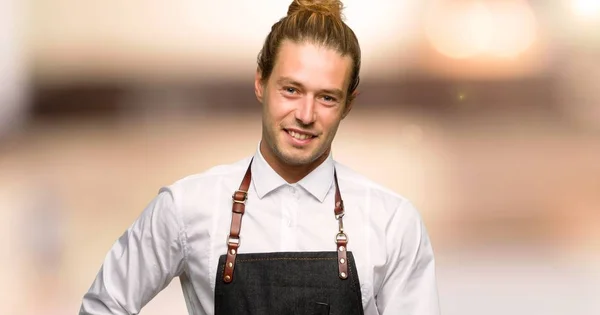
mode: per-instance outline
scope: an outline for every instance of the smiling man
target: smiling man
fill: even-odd
[[[263,105],[263,136],[260,147],[260,151],[268,164],[288,182],[296,182],[300,180],[328,158],[336,132],[341,121],[350,111],[353,90],[349,89],[353,72],[358,73],[358,65],[354,66],[353,58],[348,55],[341,56],[339,52],[318,43],[319,39],[300,41],[296,39],[283,38],[278,45],[277,56],[279,61],[273,66],[260,63],[255,80],[255,91],[258,99]],[[358,47],[353,54],[360,58]],[[263,69],[272,69],[269,74]]]
[[[331,146],[340,123],[350,112],[359,81],[360,49],[357,38],[341,17],[342,4],[338,1],[296,1],[290,5],[287,16],[274,24],[259,55],[255,83],[256,97],[262,105],[262,138],[254,155],[233,164],[217,166],[200,174],[192,175],[161,189],[157,196],[112,247],[88,293],[84,296],[80,314],[136,314],[175,277],[179,277],[190,314],[386,314],[439,315],[434,256],[428,235],[418,212],[407,199],[372,182],[333,160]]]

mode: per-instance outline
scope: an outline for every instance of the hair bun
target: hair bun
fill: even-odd
[[[305,11],[313,12],[319,14],[341,18],[342,18],[342,13],[343,5],[340,0],[293,0],[288,9],[288,16],[292,15],[298,12]]]

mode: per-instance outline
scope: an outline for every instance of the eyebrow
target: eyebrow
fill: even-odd
[[[287,77],[281,77],[275,82],[279,85],[289,85],[296,86],[301,88],[305,88],[303,84],[291,78]],[[344,93],[342,90],[338,89],[323,89],[319,91],[327,94],[331,94],[341,99],[342,98],[344,97]]]

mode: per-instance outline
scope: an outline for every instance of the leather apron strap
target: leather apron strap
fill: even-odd
[[[238,190],[233,193],[232,198],[232,217],[230,231],[227,241],[227,245],[228,249],[223,279],[224,282],[229,283],[233,280],[233,274],[237,252],[240,245],[240,235],[242,219],[245,209],[245,204],[247,200],[248,193],[251,180],[251,171],[252,159]]]

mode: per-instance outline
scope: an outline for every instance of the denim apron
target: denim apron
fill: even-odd
[[[359,281],[353,254],[347,250],[348,239],[344,231],[343,224],[344,209],[338,185],[337,176],[334,170],[335,189],[335,204],[333,216],[338,221],[339,229],[335,235],[336,250],[321,252],[283,252],[238,254],[242,217],[245,211],[245,204],[251,179],[251,168],[249,165],[239,189],[233,195],[231,228],[227,242],[228,252],[221,256],[218,263],[215,291],[215,315],[275,315],[290,314],[313,315],[364,315]]]

